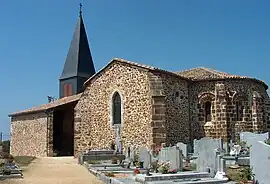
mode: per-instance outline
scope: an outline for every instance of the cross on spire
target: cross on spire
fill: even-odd
[[[81,1],[79,5],[80,6],[80,10],[79,13],[81,17],[82,14],[82,5]]]

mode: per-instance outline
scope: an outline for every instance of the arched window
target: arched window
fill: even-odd
[[[237,101],[235,102],[236,112],[236,121],[243,121],[243,109],[244,111],[243,106],[241,102],[242,101]]]
[[[121,124],[121,98],[118,92],[115,92],[115,93],[112,98],[112,121],[113,119],[112,123],[113,125],[117,124]]]
[[[205,102],[204,106],[205,104],[205,122],[210,122],[211,120],[211,102],[207,101],[208,102]]]

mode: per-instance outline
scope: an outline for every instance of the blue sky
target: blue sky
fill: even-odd
[[[109,62],[113,57],[117,57],[155,66],[163,69],[175,71],[202,66],[241,75],[256,77],[265,81],[270,84],[269,70],[270,66],[270,10],[270,0],[264,0],[257,1],[251,0],[202,0],[170,0],[166,1],[158,0],[97,0],[89,1],[83,0],[83,13],[84,20],[96,69],[98,70]],[[39,105],[47,102],[47,95],[52,95],[58,97],[58,79],[62,70],[78,15],[79,0],[53,0],[39,1],[29,0],[21,1],[20,0],[1,1],[0,12],[0,20],[1,24],[0,35],[0,76],[2,80],[1,87],[0,131],[8,135],[10,121],[7,115],[12,112]]]

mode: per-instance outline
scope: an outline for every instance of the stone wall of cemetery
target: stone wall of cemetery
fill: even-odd
[[[47,114],[40,112],[41,113],[29,114],[27,115],[13,116],[11,120],[11,132],[10,153],[15,156],[47,156],[48,143],[47,130]]]

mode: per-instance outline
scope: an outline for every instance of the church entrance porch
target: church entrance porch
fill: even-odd
[[[73,103],[69,104],[66,104],[62,106],[55,108],[53,112],[53,126],[52,131],[53,152],[53,156],[73,156],[74,148],[74,108],[76,104],[77,103]]]

